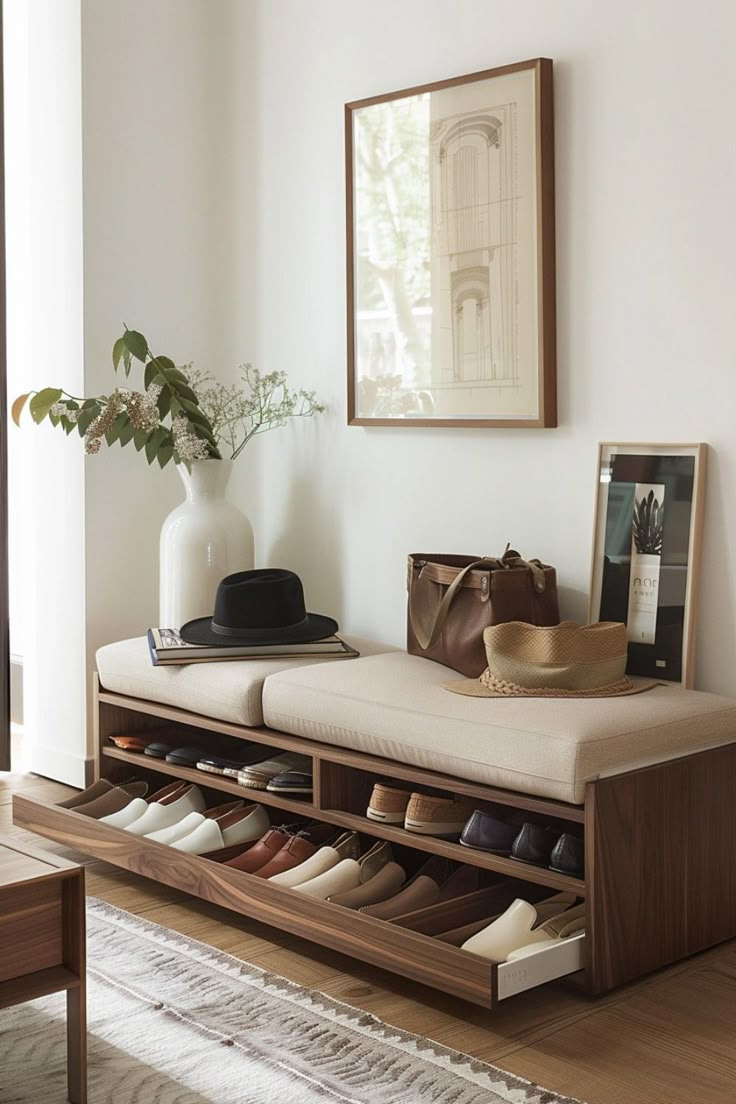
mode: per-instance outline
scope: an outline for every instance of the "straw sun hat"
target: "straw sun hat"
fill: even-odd
[[[479,679],[444,683],[445,688],[453,692],[476,697],[608,697],[635,694],[652,688],[656,682],[631,681],[626,675],[627,653],[626,627],[623,623],[607,622],[583,625],[568,621],[552,627],[538,627],[520,622],[509,622],[485,628],[483,636],[488,666]]]

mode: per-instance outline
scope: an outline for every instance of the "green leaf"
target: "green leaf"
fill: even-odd
[[[48,414],[49,420],[51,424],[55,427],[57,427],[61,421],[61,415]]]
[[[52,388],[46,388],[33,396],[30,401],[30,410],[32,418],[38,425],[48,415],[54,404],[60,400],[62,396],[62,389]]]
[[[152,383],[156,382],[159,376],[159,372],[155,361],[151,360],[145,365],[144,376],[144,386],[146,390],[150,387]],[[165,381],[161,380],[162,384]]]
[[[176,390],[177,394],[182,401],[186,400],[198,407],[198,399],[196,393],[186,383],[177,383]]]
[[[83,404],[82,410],[76,424],[80,436],[84,436],[88,428],[99,414],[100,410],[99,404],[94,401],[90,401],[90,405]]]
[[[177,368],[172,364],[167,373],[170,378],[179,383],[188,384],[189,381],[184,372]]]
[[[151,464],[155,458],[159,448],[164,442],[170,440],[170,434],[168,430],[163,427],[158,427],[149,437],[145,446],[145,453],[149,464]]]
[[[170,389],[168,387],[164,387],[158,397],[157,404],[160,419],[163,420],[168,413],[171,406],[172,398]]]
[[[117,371],[126,349],[125,338],[121,337],[114,342],[112,353],[112,359],[114,370]]]
[[[75,428],[76,423],[67,418],[62,415],[60,419],[65,432],[68,437]]]
[[[137,331],[126,329],[123,339],[126,347],[131,355],[140,361],[145,363],[149,353],[147,340],[142,334]]]
[[[176,373],[176,369],[173,361],[169,358],[165,356],[156,356],[152,361],[156,366],[158,370],[168,375],[170,373]]]
[[[136,451],[140,452],[146,444],[149,436],[148,430],[137,430],[133,437],[133,443]]]
[[[125,447],[133,438],[136,431],[129,419],[127,423],[121,430],[118,439],[121,447]]]
[[[112,445],[119,437],[121,432],[125,425],[129,423],[128,412],[122,411],[116,418],[112,426],[105,436],[108,445]]]
[[[157,459],[160,466],[163,469],[173,456],[174,450],[173,444],[164,444],[158,449]]]
[[[206,416],[195,403],[190,400],[179,395],[178,400],[181,407],[186,413],[190,421],[209,428],[210,423]]]

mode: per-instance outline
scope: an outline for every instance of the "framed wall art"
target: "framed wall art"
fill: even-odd
[[[556,426],[554,164],[552,61],[536,59],[346,104],[345,110],[347,203],[348,423],[363,426],[409,426],[546,427]]]
[[[628,632],[628,673],[692,687],[694,672],[694,630],[702,533],[707,445],[651,445],[602,443],[599,447],[597,497],[588,621],[625,621]]]

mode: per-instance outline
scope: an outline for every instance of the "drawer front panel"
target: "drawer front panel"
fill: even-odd
[[[585,934],[581,933],[553,944],[547,949],[515,961],[499,964],[497,968],[497,999],[501,1000],[567,975],[574,973],[584,968],[584,954]]]
[[[57,879],[44,882],[0,889],[0,982],[62,964],[63,960],[62,929],[62,887]]]
[[[16,794],[13,801],[14,824],[91,855],[263,922],[486,1007],[493,1007],[493,964],[435,939],[285,888],[274,886],[263,880],[199,857],[139,838],[67,810]]]

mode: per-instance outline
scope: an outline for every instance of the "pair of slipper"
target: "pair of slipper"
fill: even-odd
[[[153,758],[164,759],[170,762],[196,767],[196,759],[204,754],[203,749],[177,748],[173,745],[165,743],[153,737],[147,737],[141,734],[110,736],[110,740],[116,747],[127,752],[142,753]],[[183,756],[184,751],[191,752],[196,756],[193,762]]]

